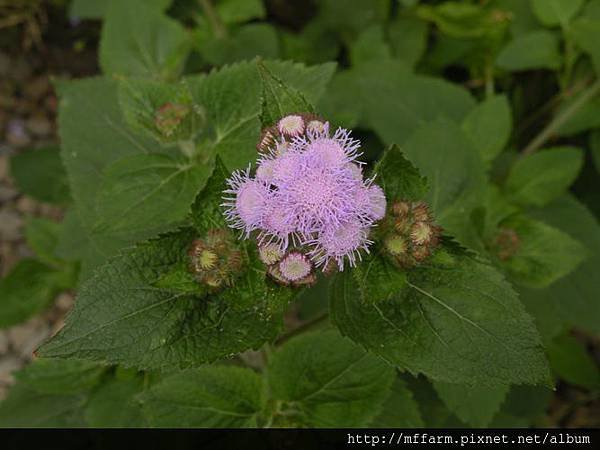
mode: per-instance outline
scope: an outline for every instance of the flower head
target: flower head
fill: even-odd
[[[272,142],[269,151],[261,151],[254,178],[248,170],[235,172],[228,181],[229,189],[225,191],[226,217],[232,227],[243,231],[248,238],[253,231],[261,249],[273,249],[274,244],[282,255],[292,248],[276,267],[268,262],[274,259],[261,256],[275,279],[284,279],[295,283],[311,274],[312,264],[324,268],[333,260],[341,271],[347,261],[352,267],[361,257],[361,252],[366,251],[371,243],[368,238],[371,227],[385,216],[386,202],[383,190],[370,179],[364,180],[360,160],[360,142],[352,138],[348,130],[340,128],[331,135],[328,123],[309,115],[288,115],[277,122],[276,131],[261,135],[261,144]]]

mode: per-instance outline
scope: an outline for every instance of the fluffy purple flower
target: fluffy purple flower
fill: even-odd
[[[314,119],[307,121],[300,114],[283,117],[278,123],[279,137],[267,152],[262,154],[258,161],[255,177],[250,176],[249,170],[235,172],[228,181],[229,187],[225,201],[226,216],[232,227],[243,231],[247,238],[253,230],[261,247],[278,245],[282,253],[291,248],[299,249],[309,256],[317,266],[326,266],[330,260],[334,260],[342,271],[346,260],[352,267],[361,257],[361,251],[367,251],[371,243],[368,239],[370,228],[385,215],[386,201],[382,188],[363,178],[361,162],[356,159],[360,156],[360,143],[351,137],[350,132],[340,128],[331,136],[328,123]],[[288,255],[303,255],[295,250]],[[298,256],[291,260],[299,264]]]

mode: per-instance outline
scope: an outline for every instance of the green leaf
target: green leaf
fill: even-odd
[[[276,29],[272,25],[264,23],[251,23],[234,28],[224,37],[219,37],[206,28],[199,28],[196,32],[195,44],[198,51],[204,60],[213,65],[223,65],[245,60],[250,60],[258,56],[273,59],[279,57],[279,40]]]
[[[143,133],[160,142],[169,143],[180,141],[190,141],[203,129],[205,112],[202,107],[192,104],[192,99],[188,84],[184,82],[174,83],[166,83],[154,80],[134,79],[128,79],[121,82],[119,88],[119,100],[125,120],[132,129]]]
[[[594,334],[600,333],[600,302],[598,302],[598,292],[600,292],[600,279],[596,275],[600,262],[600,227],[597,220],[589,210],[572,196],[563,196],[536,213],[535,217],[559,229],[580,241],[589,252],[590,256],[571,274],[559,280],[548,288],[543,290],[528,290],[521,294],[528,309],[536,298],[541,310],[545,313],[549,310],[556,312],[550,319],[558,318],[562,323],[582,329]],[[536,320],[548,323],[548,318],[536,314]],[[559,332],[560,328],[555,326],[551,328]]]
[[[428,190],[427,179],[421,176],[419,170],[409,161],[404,156],[398,145],[391,145],[385,152],[377,164],[374,171],[377,175],[377,182],[384,190],[388,201],[401,200],[417,201],[424,198]]]
[[[598,39],[600,39],[600,17],[592,18],[582,17],[577,19],[571,24],[569,29],[576,44],[586,53],[590,56],[597,74],[600,74],[600,50],[597,45]]]
[[[600,130],[596,130],[591,133],[589,139],[589,146],[596,169],[596,170],[600,175]]]
[[[492,162],[497,155],[504,149],[510,137],[512,125],[512,120],[510,107],[506,96],[502,95],[496,95],[485,100],[474,108],[467,116],[463,122],[462,127],[472,143],[474,148],[478,150],[484,162],[488,164]]]
[[[377,428],[421,428],[425,426],[417,403],[411,391],[400,377],[396,377],[391,388],[391,393],[383,405],[382,411],[369,426]]]
[[[193,370],[185,371],[169,377],[147,390],[141,397],[144,413],[150,425],[159,427],[180,428],[200,427],[213,428],[257,427],[257,417],[264,407],[265,399],[262,378],[249,369],[229,366],[208,366]]]
[[[388,145],[394,143],[403,145],[416,129],[441,117],[460,122],[474,106],[474,101],[468,92],[454,84],[449,83],[441,79],[415,75],[397,70],[382,63],[368,66],[368,73],[357,73],[361,89],[361,97],[356,99],[357,92],[348,92],[347,102],[363,101],[365,105],[365,111],[368,123],[383,140]]]
[[[409,67],[414,68],[425,52],[427,42],[428,28],[425,22],[414,17],[405,17],[399,16],[389,23],[387,31],[390,43],[394,57],[398,59]]]
[[[541,30],[543,31],[532,31],[518,36],[509,42],[501,51],[496,60],[496,65],[500,68],[510,71],[521,71],[537,69],[548,69],[555,70],[559,68],[561,64],[561,56],[559,52],[559,41],[555,34],[549,31]]]
[[[207,121],[212,126],[214,138],[207,144],[211,147],[210,151],[219,154],[229,170],[248,167],[249,162],[256,160],[256,144],[260,135],[261,89],[261,80],[255,63],[240,63],[210,74],[191,83],[191,88],[194,99],[200,105],[211,105],[207,110]],[[310,102],[318,101],[334,71],[335,65],[331,63],[311,67],[287,62],[272,62],[264,61],[269,70],[294,89],[304,93]]]
[[[51,220],[39,217],[41,218],[29,218],[25,228],[25,236],[27,244],[40,261],[51,266],[56,266],[61,264],[61,259],[57,257],[56,250],[60,234],[62,231],[62,225]]]
[[[104,17],[108,8],[108,6],[111,0],[72,0],[69,7],[69,18],[92,19],[100,19]],[[146,0],[143,7],[155,9],[162,11],[168,8],[172,1],[173,0]]]
[[[589,90],[595,87],[592,85],[562,102],[555,112],[555,117],[562,116],[567,118],[556,131],[557,136],[573,136],[588,130],[600,127],[600,97],[594,97],[579,106],[573,104],[581,101],[581,98],[587,94],[589,95]],[[565,114],[566,110],[574,107],[572,114]]]
[[[550,364],[554,372],[562,379],[571,384],[592,390],[596,390],[600,388],[600,371],[597,364],[582,343],[573,337],[566,335],[562,335],[553,340],[547,348],[548,356]]]
[[[389,300],[404,288],[406,284],[406,273],[401,271],[390,263],[381,255],[373,252],[368,256],[364,258],[363,262],[353,269],[353,273],[357,282],[362,301],[365,302],[377,302]]]
[[[492,386],[513,383],[548,383],[549,374],[539,339],[530,317],[526,314],[515,293],[498,272],[489,266],[462,255],[448,255],[451,262],[438,266],[426,267],[409,272],[407,286],[395,297],[386,302],[364,303],[356,296],[357,285],[350,274],[342,274],[333,281],[330,300],[330,318],[342,333],[389,362],[415,374],[422,373],[435,380],[458,383]]]
[[[350,58],[352,65],[368,64],[374,61],[389,59],[391,58],[391,48],[385,39],[383,26],[379,25],[373,25],[363,31],[353,43],[350,52]]]
[[[511,169],[505,183],[505,191],[512,201],[521,205],[543,206],[564,193],[575,180],[580,171],[583,164],[583,155],[580,149],[572,147],[557,147],[540,151],[534,154],[525,156],[517,160]]]
[[[420,171],[430,183],[430,189],[426,199],[432,208],[436,222],[463,245],[469,245],[472,238],[468,223],[472,209],[480,203],[485,179],[483,162],[466,135],[457,124],[445,119],[438,119],[418,128],[403,146],[404,154]]]
[[[563,277],[574,271],[589,254],[582,244],[565,233],[540,221],[534,220],[522,215],[517,215],[509,218],[500,225],[503,229],[514,230],[518,241],[515,252],[507,258],[499,261],[501,267],[505,269],[512,279],[518,283],[528,287],[541,288],[548,286]]]
[[[303,425],[315,427],[355,427],[366,426],[379,412],[381,406],[389,394],[394,375],[393,369],[374,355],[370,355],[351,342],[341,337],[333,331],[303,335],[292,339],[280,348],[270,359],[267,373],[270,387],[273,397],[284,402],[280,409],[283,414],[291,414]]]
[[[54,299],[58,293],[70,287],[72,283],[70,274],[57,271],[38,261],[31,259],[22,259],[0,282],[0,328],[5,328],[22,322],[46,308]]]
[[[181,69],[190,47],[185,29],[177,22],[169,18],[158,10],[154,8],[148,8],[142,0],[112,1],[108,7],[102,31],[99,49],[99,60],[103,73],[116,75],[166,79],[176,76]]]
[[[15,385],[10,389],[7,398],[0,405],[0,426],[9,428],[32,427],[47,428],[73,428],[86,426],[81,413],[87,399],[86,394],[70,394],[56,395],[41,393],[20,385]]]
[[[70,202],[70,196],[66,173],[63,165],[60,159],[60,149],[57,147],[44,147],[39,149],[22,152],[11,157],[10,162],[11,175],[14,179],[19,190],[23,193],[30,196],[39,201],[64,205]]]
[[[85,392],[97,385],[107,368],[95,363],[86,361],[74,360],[57,360],[41,358],[32,363],[16,374],[17,382],[21,385],[41,393],[56,395],[79,393]]]
[[[154,154],[127,156],[116,161],[105,169],[102,183],[98,193],[96,210],[98,218],[92,230],[95,235],[118,236],[125,236],[125,240],[131,242],[151,237],[161,232],[167,231],[183,221],[198,192],[206,182],[212,170],[212,164],[199,164],[181,157]]]
[[[579,12],[585,1],[583,0],[530,0],[532,11],[542,24],[549,26],[567,25],[570,20]]]
[[[289,298],[289,291],[268,284],[263,268],[253,264],[234,286],[220,294],[207,297],[195,295],[186,290],[178,291],[170,287],[161,287],[156,283],[174,268],[187,263],[187,252],[191,242],[198,234],[190,228],[144,243],[124,252],[96,270],[94,276],[82,284],[75,307],[61,332],[40,349],[40,354],[49,357],[71,358],[75,357],[145,368],[166,369],[176,367],[183,368],[195,366],[259,346],[276,337],[282,325],[282,312]]]
[[[82,411],[87,400],[90,389],[97,385],[104,369],[91,363],[80,361],[58,361],[38,359],[15,374],[17,382],[11,388],[6,399],[0,405],[0,427],[38,427],[69,428],[87,426],[83,420]]]
[[[262,82],[262,103],[261,122],[263,126],[269,126],[274,124],[281,118],[290,113],[309,113],[314,112],[314,108],[308,102],[301,92],[286,85],[282,80],[277,77],[263,64],[259,61],[258,68]]]
[[[85,408],[84,415],[86,423],[91,427],[128,427],[126,428],[135,427],[147,426],[146,422],[142,415],[141,405],[136,397],[143,392],[143,380],[140,376],[126,379],[113,378],[107,381],[97,388],[90,396]]]
[[[259,19],[264,18],[266,12],[262,0],[219,0],[215,6],[216,12],[221,20],[226,24],[233,24],[242,23],[254,19]]]
[[[544,387],[534,386],[520,386],[516,385],[512,386],[500,411],[489,426],[492,428],[528,428],[534,426],[541,426],[544,422],[537,421],[546,416],[553,394],[551,390]]]
[[[437,393],[446,406],[462,421],[472,427],[487,427],[505,399],[509,389],[509,385],[502,385],[495,387],[486,387],[444,383],[445,382],[434,382],[433,385]]]

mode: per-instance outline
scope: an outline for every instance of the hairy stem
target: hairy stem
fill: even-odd
[[[522,152],[522,156],[530,155],[536,151],[546,143],[558,130],[565,123],[577,112],[600,92],[600,80],[597,80],[590,86],[568,107],[558,115],[552,119],[548,125],[530,142]]]
[[[213,30],[216,37],[221,39],[227,37],[227,30],[216,11],[211,1],[212,0],[199,0],[200,5],[210,24]]]

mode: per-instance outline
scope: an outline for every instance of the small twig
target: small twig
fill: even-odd
[[[306,322],[287,333],[281,336],[276,342],[277,346],[285,342],[295,336],[302,333],[307,330],[310,329],[328,319],[328,313],[326,312]]]
[[[600,80],[598,80],[586,90],[570,105],[562,112],[553,119],[526,147],[522,152],[522,156],[530,155],[536,151],[546,143],[560,128],[565,123],[597,94],[600,92]]]
[[[214,33],[216,37],[221,39],[227,37],[227,30],[225,26],[221,20],[214,7],[210,0],[199,0],[200,5],[213,29]]]

